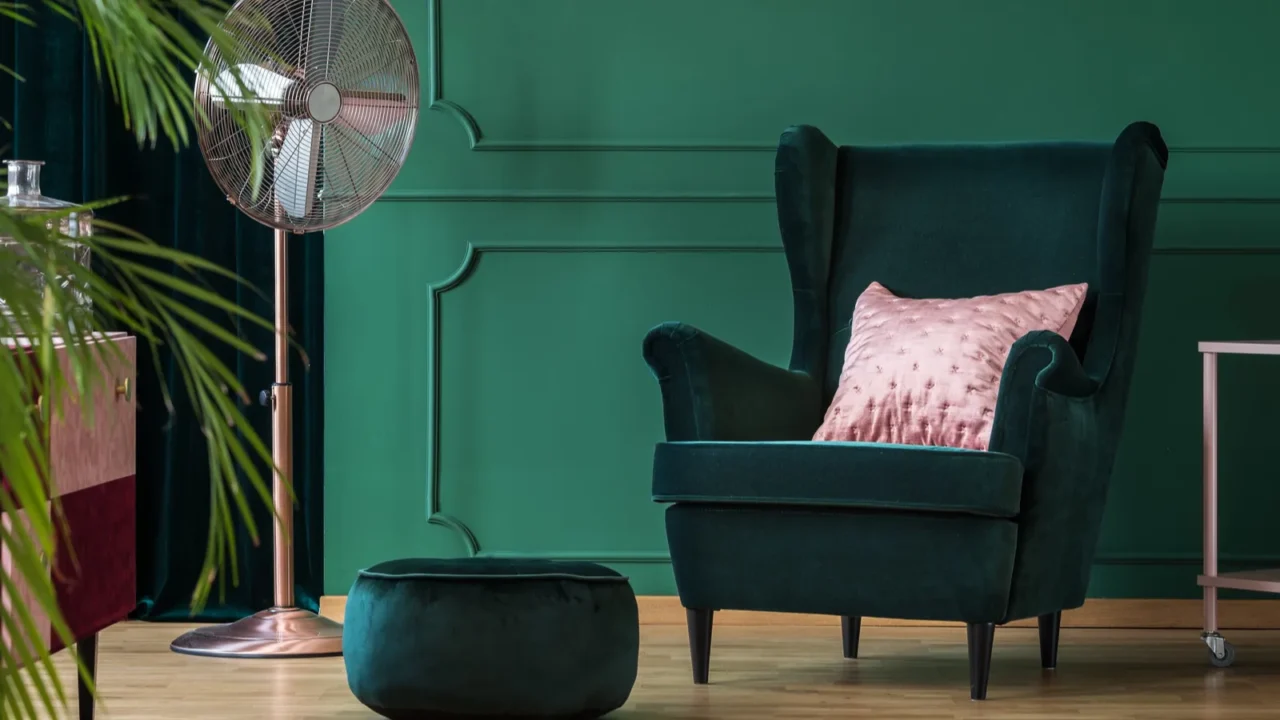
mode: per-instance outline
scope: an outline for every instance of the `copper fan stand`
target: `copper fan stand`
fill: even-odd
[[[342,624],[295,606],[293,560],[293,505],[286,483],[292,479],[292,396],[288,370],[287,231],[276,229],[274,233],[275,315],[275,380],[271,390],[273,461],[278,470],[273,479],[273,503],[279,516],[274,528],[274,606],[232,623],[199,627],[177,638],[171,645],[172,651],[193,655],[235,658],[269,658],[333,656],[342,654]]]

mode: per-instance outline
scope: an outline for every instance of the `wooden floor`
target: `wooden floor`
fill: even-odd
[[[1063,630],[1059,670],[1048,674],[1040,671],[1035,630],[1007,628],[997,630],[989,701],[980,704],[969,701],[964,630],[945,628],[864,628],[860,660],[842,659],[839,635],[821,627],[776,626],[716,627],[710,686],[696,687],[691,684],[685,629],[677,624],[643,627],[639,679],[627,705],[609,717],[619,720],[717,718],[737,720],[823,718],[988,718],[1153,719],[1227,718],[1243,720],[1280,717],[1280,631],[1238,631],[1226,635],[1238,647],[1237,666],[1228,670],[1210,669],[1196,631],[1145,631]],[[166,647],[184,626],[129,623],[109,630],[101,638],[99,681],[107,718],[122,720],[166,718],[271,720],[376,718],[348,693],[341,658],[286,661],[201,659],[173,654]],[[70,681],[70,665],[62,653],[59,668]]]

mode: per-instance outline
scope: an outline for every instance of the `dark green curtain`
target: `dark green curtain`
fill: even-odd
[[[0,127],[0,157],[45,160],[41,186],[46,196],[78,202],[125,195],[133,199],[99,213],[164,244],[196,254],[234,270],[263,294],[217,279],[206,279],[215,289],[265,318],[272,318],[273,252],[271,230],[237,214],[214,185],[196,145],[177,151],[163,139],[155,148],[141,148],[123,125],[122,114],[98,79],[84,37],[74,25],[35,4],[38,27],[30,28],[0,18],[0,63],[13,69],[24,81],[0,72],[0,114],[12,127]],[[210,487],[206,446],[168,351],[160,346],[158,369],[146,344],[139,342],[138,393],[138,618],[157,620],[189,620],[190,601],[207,545]],[[309,368],[295,352],[291,365],[295,404],[295,483],[299,501],[295,514],[295,587],[299,605],[315,611],[322,588],[323,544],[323,258],[320,234],[291,239],[290,276],[291,324],[310,361]],[[270,511],[260,503],[253,503],[262,542],[255,548],[242,527],[237,540],[240,574],[238,587],[226,582],[222,598],[217,590],[199,620],[232,620],[272,605],[273,584]],[[223,348],[222,359],[232,365],[256,402],[245,411],[259,434],[270,442],[270,410],[256,405],[257,391],[271,387],[273,363],[251,361]],[[255,346],[271,352],[271,332],[245,326],[241,331]],[[172,416],[163,407],[161,382],[166,383],[178,407]]]

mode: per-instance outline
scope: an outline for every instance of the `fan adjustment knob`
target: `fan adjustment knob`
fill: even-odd
[[[260,405],[266,407],[270,407],[272,403],[271,391],[267,390],[262,390],[259,395],[259,399]]]

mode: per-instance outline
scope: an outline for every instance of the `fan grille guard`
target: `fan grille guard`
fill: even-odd
[[[195,98],[208,119],[197,123],[198,140],[210,173],[229,201],[252,218],[270,227],[301,233],[332,228],[358,215],[388,188],[402,166],[412,144],[419,108],[419,73],[410,40],[398,15],[385,0],[238,0],[221,25],[235,39],[226,55],[211,39],[196,77]],[[274,130],[264,147],[255,147],[230,110],[237,102],[267,105]],[[254,152],[262,156],[264,173],[257,188],[251,175]]]

